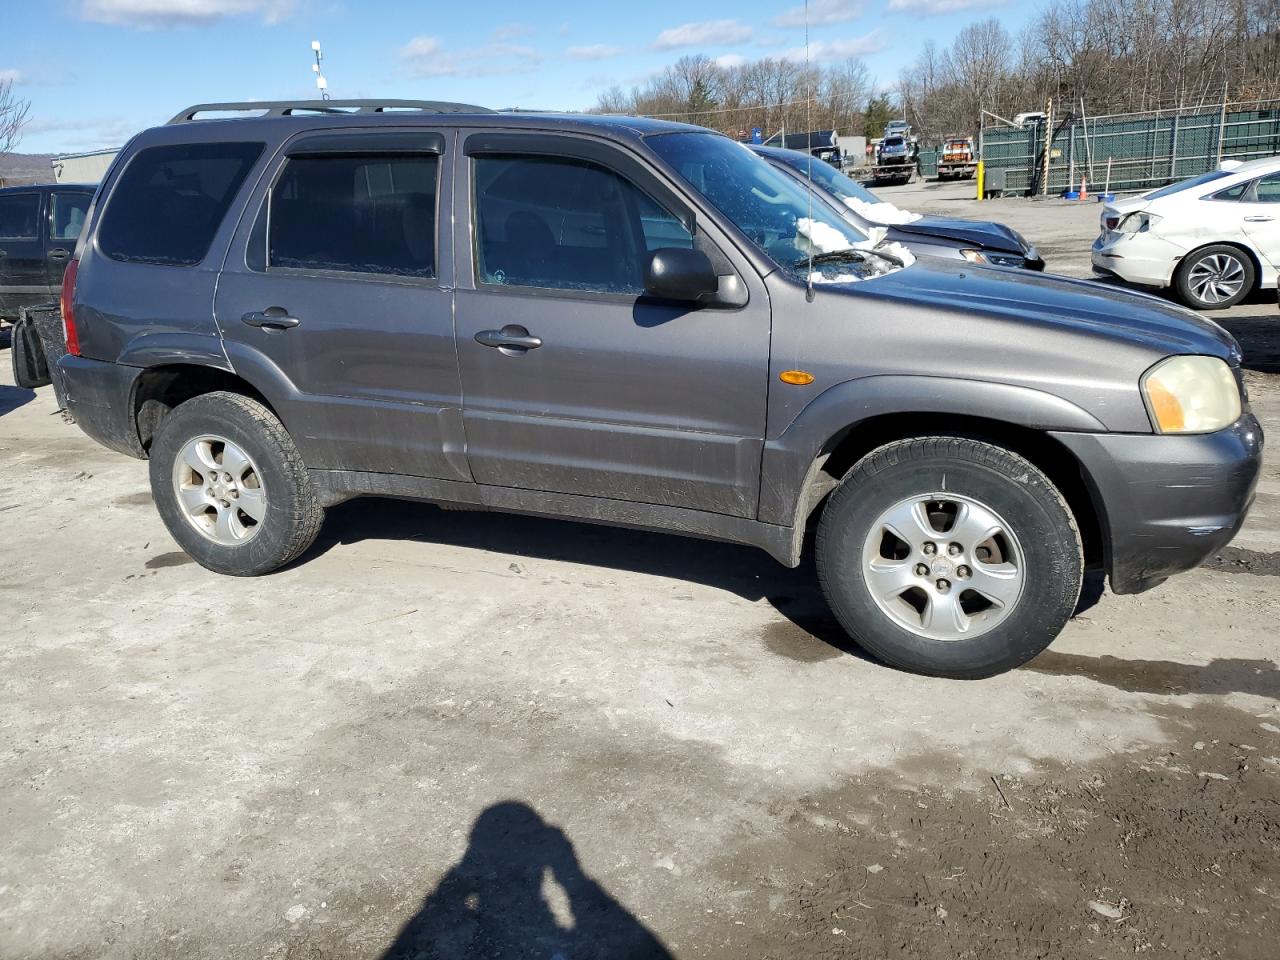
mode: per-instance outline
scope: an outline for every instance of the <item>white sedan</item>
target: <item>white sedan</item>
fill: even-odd
[[[1226,161],[1223,168],[1137,196],[1112,202],[1102,210],[1102,232],[1091,248],[1095,273],[1141,285],[1172,289],[1186,305],[1202,310],[1221,309],[1237,303],[1256,288],[1276,288],[1280,258],[1280,156],[1239,164]]]

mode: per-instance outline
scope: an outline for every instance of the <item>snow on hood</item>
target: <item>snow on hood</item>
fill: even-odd
[[[906,246],[897,242],[883,242],[883,231],[878,231],[879,235],[863,243],[850,244],[843,234],[827,224],[806,218],[801,218],[796,221],[798,247],[814,255],[851,250],[867,250],[884,254],[902,260],[902,267],[880,257],[869,255],[861,273],[847,272],[829,274],[817,269],[813,270],[809,278],[814,283],[841,283],[856,282],[882,276],[915,263],[915,257]]]
[[[922,215],[903,210],[888,202],[869,203],[856,197],[845,197],[842,201],[855,212],[865,219],[877,224],[894,225],[913,222],[922,219]]]

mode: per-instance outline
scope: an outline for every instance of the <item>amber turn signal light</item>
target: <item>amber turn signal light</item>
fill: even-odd
[[[800,370],[785,370],[779,374],[779,378],[782,382],[794,385],[807,385],[813,383],[815,378],[811,373]]]

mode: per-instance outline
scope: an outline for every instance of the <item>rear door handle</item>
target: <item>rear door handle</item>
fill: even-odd
[[[288,311],[281,307],[271,307],[261,311],[253,311],[245,313],[241,319],[245,324],[270,330],[284,330],[298,326],[301,321],[296,317],[289,315]]]
[[[531,335],[525,327],[511,323],[500,330],[483,330],[475,334],[474,339],[480,344],[501,350],[505,354],[511,356],[519,355],[542,346],[542,339]]]
[[[1247,216],[1244,218],[1246,222],[1272,222],[1275,217],[1264,215],[1256,215],[1254,216]]]
[[[64,248],[53,248],[48,251],[48,258],[57,260],[66,259],[70,256],[70,251]]]

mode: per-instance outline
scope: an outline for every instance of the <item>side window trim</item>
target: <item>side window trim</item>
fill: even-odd
[[[440,286],[442,242],[448,243],[450,238],[440,236],[444,226],[441,210],[445,171],[445,138],[439,133],[378,132],[312,135],[299,138],[286,146],[272,162],[274,166],[246,236],[244,252],[245,266],[250,272],[298,277],[312,276],[364,282]],[[271,213],[274,193],[293,160],[313,158],[364,157],[401,157],[429,155],[437,159],[433,211],[435,234],[432,270],[434,275],[427,277],[373,272],[336,270],[317,267],[295,267],[272,265],[270,261]]]

